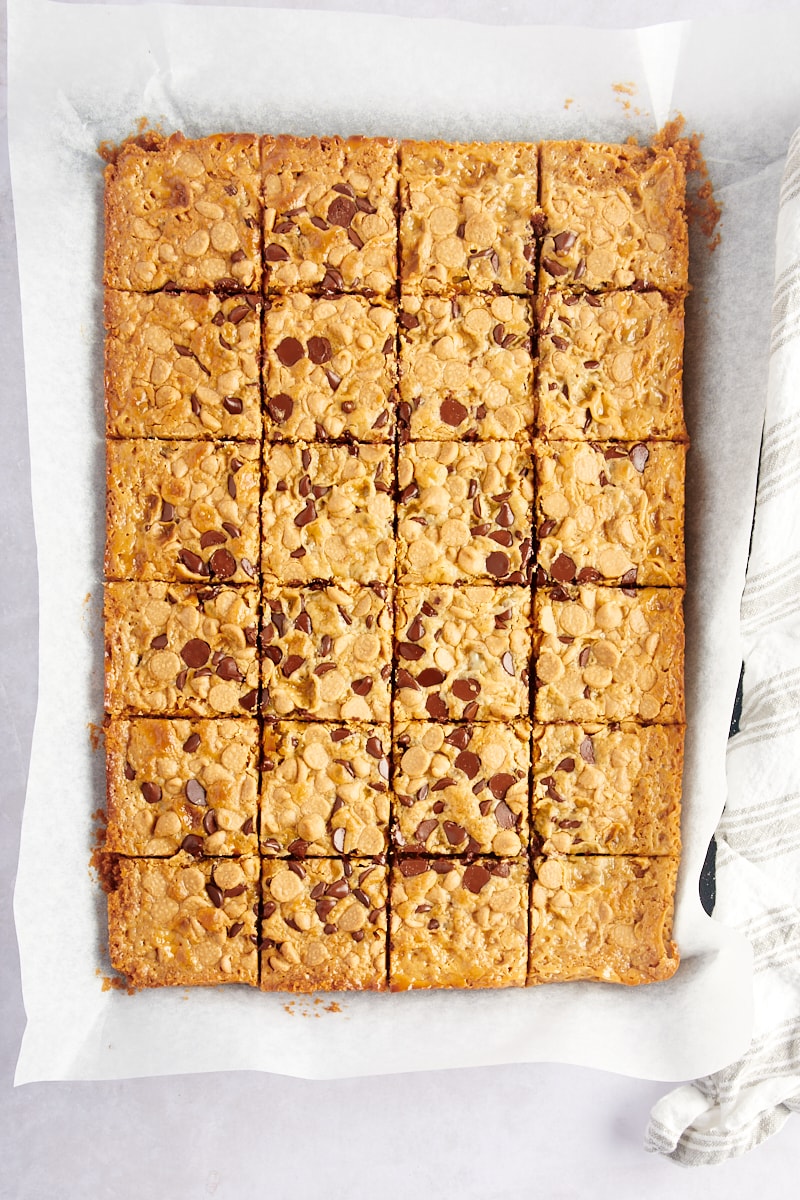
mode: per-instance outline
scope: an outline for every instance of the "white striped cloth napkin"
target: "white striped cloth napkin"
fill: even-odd
[[[739,731],[728,743],[728,802],[717,832],[717,901],[714,917],[746,934],[754,949],[754,1032],[750,1048],[738,1062],[665,1095],[653,1109],[644,1147],[687,1165],[710,1165],[742,1154],[781,1128],[791,1112],[800,1112],[800,777],[796,768],[800,757],[800,129],[791,140],[781,189],[768,393],[752,545],[741,609],[744,663],[743,704]]]

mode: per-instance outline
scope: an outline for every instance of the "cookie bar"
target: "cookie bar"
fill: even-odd
[[[471,443],[428,441],[401,446],[398,461],[398,579],[409,582],[448,583],[486,579],[501,583],[524,584],[530,581],[533,485],[530,452],[512,440]]]
[[[140,718],[131,720],[110,720],[105,729],[107,787],[105,850],[131,856],[168,858],[182,849],[196,857],[257,854],[258,728],[256,720],[173,720]]]
[[[686,445],[667,442],[624,444],[617,443],[538,441],[534,447],[536,468],[535,519],[537,530],[537,566],[548,580],[563,583],[603,582],[668,587],[685,585],[684,542],[684,494]]]
[[[529,703],[530,595],[527,589],[518,587],[462,586],[399,586],[396,598],[396,666],[394,706],[396,719],[505,721],[527,716]]]
[[[537,199],[538,177],[538,146],[524,142],[460,143],[404,141],[400,148],[401,219],[400,223],[401,283],[404,290],[436,293],[484,291],[524,294],[535,290],[535,235],[539,214]]]
[[[528,841],[528,787],[530,727],[524,720],[510,724],[456,725],[397,720],[394,725],[394,798],[393,842],[400,853],[427,854],[481,853],[509,857],[519,855]]]
[[[262,138],[264,217],[264,275],[269,293],[290,291],[355,292],[384,295],[394,292],[397,273],[397,149],[394,140],[378,138],[302,138],[282,136]]]
[[[234,443],[137,440],[107,441],[107,461],[105,574],[111,580],[220,581],[247,583],[256,578],[259,552],[259,446],[252,443]]]
[[[528,897],[528,867],[525,859],[499,861],[482,858],[469,863],[456,859],[403,858],[391,869],[390,986],[393,991],[423,988],[492,988],[524,985],[527,961]]]
[[[680,725],[640,725],[626,722],[616,726],[564,724],[533,727],[534,778],[531,825],[545,854],[676,855],[680,850],[680,820],[684,730]]]
[[[364,728],[305,722],[280,722],[266,725],[263,732],[262,783],[260,806],[261,850],[267,855],[330,856],[339,854],[369,856],[381,854],[386,850],[390,807],[389,787],[391,734],[388,724]]]
[[[104,307],[106,333],[105,352],[106,436],[117,437],[260,440],[261,431],[259,383],[260,329],[260,301],[256,296],[185,293],[135,294],[106,289]]]
[[[337,446],[301,443],[296,445],[266,443],[264,453],[262,568],[265,579],[297,584],[321,580],[352,580],[363,583],[391,581],[393,574],[395,548],[393,533],[394,508],[392,494],[394,466],[392,446],[356,444]]]
[[[114,716],[139,714],[194,717],[245,716],[256,711],[258,692],[258,666],[256,656],[259,598],[256,587],[199,586],[163,583],[115,582],[105,584],[105,711]]]
[[[526,438],[533,424],[533,359],[531,353],[532,313],[529,300],[508,296],[465,295],[423,296],[404,294],[399,319],[402,332],[400,347],[400,413],[404,433],[412,439],[450,440],[457,436],[477,440]]]
[[[268,436],[274,440],[326,440],[344,438],[367,442],[392,442],[394,434],[395,385],[397,380],[395,311],[385,303],[350,294],[316,299],[304,293],[296,293],[268,301],[264,322],[264,354],[265,418]]]
[[[540,303],[538,351],[537,430],[541,436],[558,440],[687,440],[682,407],[682,377],[684,330],[684,300],[653,291],[641,292],[614,291],[599,295],[551,290]]]
[[[631,719],[662,724],[682,724],[685,719],[683,684],[684,653],[683,592],[677,589],[617,589],[590,585],[537,589],[534,602],[534,645],[537,686],[534,715],[538,722],[579,721],[618,721]]]
[[[568,141],[544,143],[541,148],[541,203],[547,228],[540,257],[539,289],[542,293],[554,285],[592,291],[639,286],[683,293],[688,285],[688,237],[685,210],[685,173],[674,149]]]
[[[120,859],[117,864],[117,887],[107,896],[111,964],[136,987],[187,986],[238,982],[258,986],[257,928],[259,859],[254,856],[237,859],[195,860],[183,852],[170,859]]]
[[[356,990],[384,991],[387,986],[386,944],[387,940],[387,867],[376,860],[306,859],[303,863],[264,858],[262,865],[261,990],[302,992]]]
[[[676,971],[679,961],[677,948],[671,939],[674,895],[678,863],[675,857],[598,857],[550,858],[535,859],[530,918],[531,938],[528,984],[584,979],[633,985],[668,979]]]
[[[148,133],[145,147],[134,142],[124,145],[105,174],[105,258],[104,281],[109,287],[136,292],[154,292],[166,289],[259,292],[261,277],[259,139],[247,134],[220,134],[190,142],[177,132],[166,139],[155,133]]]
[[[387,587],[361,587],[352,583],[311,589],[298,589],[266,584],[264,588],[264,623],[261,635],[263,696],[262,711],[266,717],[294,717],[302,720],[388,722],[390,713],[392,610]]]

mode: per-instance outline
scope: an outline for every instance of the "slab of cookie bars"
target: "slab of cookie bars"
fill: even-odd
[[[530,617],[530,592],[519,587],[399,585],[396,595],[395,653],[396,659],[394,707],[395,719],[507,721],[527,716],[529,703]]]
[[[558,440],[687,440],[682,407],[682,375],[684,332],[684,300],[656,292],[614,291],[599,295],[552,290],[540,301],[537,388],[537,430],[541,436]]]
[[[547,229],[540,256],[539,292],[554,286],[592,291],[645,286],[673,292],[685,292],[688,282],[688,237],[685,210],[685,178],[683,166],[672,148],[656,149],[628,144],[608,145],[580,141],[544,142],[541,148],[541,202]]]
[[[595,857],[535,858],[530,918],[531,938],[528,983],[586,980],[636,985],[670,978],[679,966],[677,945],[671,940],[674,896],[678,859],[674,857]]]
[[[437,293],[486,291],[524,294],[535,290],[535,225],[538,218],[538,146],[522,142],[458,143],[404,141],[400,148],[401,219],[400,223],[401,283],[404,290]]]
[[[261,990],[302,992],[356,990],[384,991],[387,986],[386,942],[387,938],[387,868],[382,862],[368,859],[306,859],[301,863],[269,858],[262,860]]]
[[[524,985],[527,960],[528,863],[526,859],[506,860],[478,859],[471,862],[455,859],[403,858],[391,868],[390,983],[391,991],[437,988],[493,988]]]
[[[662,724],[681,724],[685,721],[683,592],[677,589],[619,589],[588,585],[537,589],[534,600],[534,650],[536,661],[535,719],[539,722],[637,720]]]
[[[268,300],[264,320],[264,378],[266,435],[273,440],[325,440],[347,438],[367,442],[391,442],[394,435],[395,384],[397,380],[395,312],[386,303],[351,295],[314,298],[302,292]]]
[[[170,859],[119,859],[117,885],[108,898],[109,940],[112,965],[136,987],[187,986],[236,982],[258,985],[257,927],[259,859],[255,855],[236,859],[195,859],[183,852]]]
[[[364,587],[352,583],[304,589],[265,584],[263,593],[264,613],[261,637],[262,684],[262,710],[264,717],[292,717],[306,720],[388,722],[390,715],[392,608],[386,586]]]
[[[256,655],[259,597],[256,587],[201,586],[158,582],[114,582],[105,584],[105,711],[113,716],[142,714],[192,717],[245,716],[256,711],[258,694],[258,665]]]
[[[105,254],[104,281],[109,287],[136,292],[154,292],[169,288],[193,291],[259,291],[261,279],[261,255],[259,155],[258,138],[248,134],[220,134],[191,142],[178,132],[167,138],[149,132],[147,148],[132,142],[122,147],[114,163],[107,167],[105,177]]]
[[[253,854],[257,852],[258,752],[258,722],[246,719],[196,720],[139,718],[131,720],[110,720],[105,729],[107,793],[105,850],[140,857],[171,856],[183,849],[196,857]]]
[[[400,414],[406,438],[448,440],[458,436],[476,440],[526,438],[533,424],[533,361],[530,341],[533,321],[530,302],[519,297],[474,295],[425,296],[403,294],[399,319],[401,329],[400,356]]]
[[[302,443],[297,445],[266,443],[264,450],[262,569],[265,579],[297,584],[317,580],[354,580],[360,582],[387,582],[392,580],[395,554],[392,489],[394,472],[393,446],[354,444],[339,446]]]
[[[357,292],[382,295],[394,293],[397,275],[397,149],[394,140],[378,138],[300,138],[282,136],[262,138],[264,221],[264,269],[266,289],[269,293],[290,291]]]
[[[407,582],[449,583],[486,579],[501,583],[522,584],[530,581],[533,483],[529,449],[509,440],[474,443],[430,441],[411,443],[400,448],[398,459],[398,579]]]
[[[386,851],[390,804],[389,790],[391,737],[389,725],[363,727],[292,721],[266,724],[263,732],[262,781],[260,804],[261,851],[266,855],[331,856],[338,854],[372,856]]]
[[[533,726],[534,787],[532,801],[532,828],[546,854],[593,854],[674,855],[680,852],[681,783],[685,729],[678,725],[642,725],[627,722],[609,727],[595,723]]]
[[[528,841],[528,777],[530,761],[530,725],[526,722],[457,725],[395,720],[393,740],[395,765],[393,839],[396,850],[404,854],[494,854],[505,858],[519,855]]]
[[[106,436],[117,437],[260,440],[261,429],[259,382],[260,330],[260,300],[254,295],[217,296],[213,294],[179,293],[135,294],[106,289],[104,304],[106,334],[105,351]]]
[[[686,444],[663,442],[624,444],[617,443],[537,441],[534,446],[536,470],[535,515],[537,530],[537,565],[549,580],[560,582],[603,582],[665,587],[685,585],[684,540],[684,495]]]
[[[107,463],[105,576],[109,579],[130,580],[201,581],[205,579],[243,583],[252,582],[257,572],[259,549],[259,445],[252,443],[235,443],[139,440],[109,440],[106,444]]]

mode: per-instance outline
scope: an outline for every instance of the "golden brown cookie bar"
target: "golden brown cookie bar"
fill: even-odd
[[[398,720],[394,723],[394,803],[393,842],[400,853],[427,854],[487,853],[509,858],[520,854],[528,840],[528,777],[530,761],[530,726],[525,720],[509,724],[455,725]]]
[[[687,290],[688,238],[685,211],[685,176],[683,166],[672,148],[656,149],[631,145],[606,145],[579,141],[545,142],[541,149],[541,202],[547,227],[540,258],[539,290],[576,286],[589,291],[642,286],[678,292]]]
[[[394,433],[395,386],[397,380],[395,311],[388,304],[353,295],[330,296],[316,299],[302,292],[268,300],[264,323],[264,377],[267,436],[275,440],[325,440],[343,438],[367,442],[392,442]]]
[[[396,597],[396,640],[395,717],[400,718],[481,721],[511,720],[527,715],[529,702],[530,618],[530,593],[522,587],[458,586],[399,586]]]
[[[540,334],[538,342],[537,429],[542,436],[554,439],[613,439],[631,441],[654,439],[687,440],[682,405],[682,375],[684,332],[684,300],[656,292],[613,291],[600,295],[552,291],[540,302]]]
[[[521,585],[530,581],[533,483],[530,451],[512,440],[471,443],[431,441],[411,443],[400,448],[398,464],[398,579],[409,582],[446,583],[484,579]]]
[[[387,986],[387,867],[377,860],[333,858],[289,862],[280,859],[262,860],[261,990],[302,992],[356,990],[384,991]]]
[[[257,444],[142,440],[110,441],[106,442],[107,462],[105,575],[108,579],[198,581],[209,579],[247,584],[257,576],[259,548],[259,448]]]
[[[563,981],[588,980],[636,985],[670,978],[679,965],[678,949],[671,939],[674,896],[678,862],[676,858],[597,857],[537,858],[534,863],[534,880],[531,891],[529,984]]]
[[[392,609],[386,586],[363,587],[351,583],[303,590],[272,585],[264,586],[264,623],[261,636],[263,685],[262,710],[266,717],[293,717],[305,720],[387,722],[390,716]]]
[[[159,582],[145,583],[119,582],[105,584],[105,710],[112,715],[245,716],[256,711],[258,692],[257,644],[259,596],[255,587],[194,586]]]
[[[117,886],[108,897],[109,938],[112,965],[136,987],[186,986],[239,982],[258,986],[257,928],[259,859],[255,856],[233,859],[194,859],[183,852],[170,859],[119,859],[117,866]]]
[[[257,853],[258,722],[246,719],[200,720],[139,719],[110,721],[105,730],[107,782],[106,851],[133,856],[149,857],[170,856],[182,849],[196,857],[253,854]]]
[[[260,299],[251,295],[216,296],[193,293],[133,294],[106,289],[104,308],[106,332],[105,361],[106,432],[108,437],[217,438],[236,440],[260,440],[261,420],[258,372],[260,349]]]
[[[401,281],[404,289],[435,293],[489,291],[522,294],[535,290],[535,230],[539,215],[537,199],[538,161],[537,145],[522,142],[458,143],[405,141],[400,148],[401,219],[400,224]]]
[[[684,656],[683,592],[677,589],[617,589],[588,585],[566,586],[537,590],[534,603],[534,644],[537,684],[534,714],[538,722],[638,720],[663,724],[682,724],[685,719],[683,686]]]
[[[380,725],[364,728],[305,722],[266,723],[263,734],[262,781],[260,807],[261,851],[267,855],[330,856],[338,854],[372,856],[386,851],[390,806],[389,779],[390,726]]]
[[[390,985],[392,991],[425,988],[492,988],[524,985],[527,960],[528,863],[525,859],[499,861],[482,858],[469,863],[462,860],[403,858],[391,870]]]
[[[177,132],[166,139],[155,133],[148,133],[146,147],[130,142],[121,149],[115,161],[106,168],[105,205],[105,282],[109,287],[138,292],[154,292],[167,288],[195,291],[217,290],[259,292],[261,277],[261,249],[258,138],[247,134],[219,134],[190,142]]]
[[[601,582],[645,586],[684,586],[684,496],[686,445],[666,442],[625,444],[615,443],[539,441],[534,446],[536,468],[535,515],[537,530],[537,566],[548,580],[563,583]]]
[[[398,320],[402,330],[400,354],[400,416],[405,432],[413,439],[451,440],[457,435],[477,440],[527,438],[533,423],[533,362],[530,343],[533,316],[529,301],[511,296],[421,296],[405,294]]]
[[[262,504],[263,525],[262,568],[266,580],[297,584],[320,580],[354,580],[362,583],[391,581],[393,575],[395,548],[393,533],[393,446],[353,444],[344,447],[303,443],[295,445],[266,443],[264,451],[265,471]]]
[[[674,855],[680,852],[680,823],[684,728],[679,725],[641,725],[625,722],[620,725],[572,724],[533,726],[534,788],[532,802],[532,827],[545,853],[596,854]]]
[[[394,291],[397,274],[397,149],[394,140],[378,138],[302,138],[282,136],[262,138],[264,217],[264,270],[268,292],[304,291],[347,292],[385,295]]]

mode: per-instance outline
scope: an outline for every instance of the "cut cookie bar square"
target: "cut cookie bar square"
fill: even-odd
[[[390,715],[392,609],[387,587],[346,584],[310,589],[299,589],[269,585],[264,586],[264,621],[261,638],[263,684],[262,711],[265,717],[294,717],[302,720],[388,722]]]
[[[530,592],[521,587],[459,586],[406,586],[397,589],[395,708],[395,718],[430,720],[505,721],[527,716],[529,700],[530,620]]]
[[[258,696],[258,667],[256,655],[258,628],[259,594],[255,587],[198,586],[163,583],[112,582],[105,585],[105,710],[113,716],[141,714],[193,717],[244,716],[255,713]]]
[[[685,211],[685,177],[683,167],[673,149],[655,149],[630,145],[605,145],[579,141],[545,142],[541,149],[541,202],[547,229],[540,257],[539,292],[555,285],[595,291],[639,286],[678,292],[687,290],[688,238]]]
[[[563,292],[553,289],[540,303],[540,333],[538,342],[537,429],[541,436],[557,440],[687,440],[682,405],[682,378],[684,331],[684,300],[656,292],[613,291],[600,295]]]
[[[524,986],[527,960],[528,865],[526,859],[506,860],[478,859],[470,863],[456,859],[403,858],[391,868],[390,985],[392,991],[437,988],[488,988]]]
[[[318,856],[349,855],[374,856],[387,850],[387,832],[390,812],[389,767],[391,736],[388,724],[364,728],[320,723],[283,721],[265,724],[262,743],[261,848],[266,855]]]
[[[259,445],[252,443],[227,443],[139,440],[106,442],[107,461],[105,574],[108,579],[251,582],[257,575],[259,548]]]
[[[641,725],[625,722],[620,725],[572,724],[533,726],[534,787],[532,802],[532,827],[545,854],[674,855],[680,853],[680,823],[684,733],[683,725]]]
[[[673,903],[678,864],[676,857],[603,857],[543,858],[535,859],[530,919],[531,939],[528,984],[583,980],[637,985],[667,979],[678,969],[679,955],[672,937]]]
[[[105,169],[105,283],[112,288],[140,292],[155,292],[168,288],[193,291],[259,291],[261,278],[259,139],[249,134],[220,134],[191,142],[178,132],[167,138],[149,132],[146,147],[132,142],[122,147],[115,161]]]
[[[387,986],[386,944],[387,940],[387,868],[382,862],[366,859],[307,859],[301,862],[265,858],[262,863],[261,990],[303,992],[357,990],[384,991]]]
[[[400,147],[401,219],[400,223],[401,281],[404,290],[437,293],[483,291],[524,295],[535,289],[535,236],[539,214],[537,198],[538,150],[535,144],[506,142],[475,143],[405,142]]]
[[[684,654],[683,593],[677,589],[617,589],[587,585],[576,587],[570,585],[537,590],[534,602],[534,650],[536,657],[536,680],[535,717],[538,722],[637,720],[662,724],[682,724],[685,719],[683,684]]]
[[[528,787],[530,727],[526,720],[509,724],[455,725],[398,720],[394,726],[394,802],[393,841],[400,854],[494,854],[505,858],[519,855],[528,841]]]
[[[297,584],[319,580],[353,580],[364,583],[390,581],[393,576],[395,549],[393,530],[394,507],[392,497],[394,467],[392,446],[356,444],[345,446],[266,443],[264,453],[262,569],[266,580]]]
[[[105,730],[107,783],[106,850],[130,856],[172,856],[182,849],[196,857],[257,854],[258,722],[249,719],[195,720],[140,719],[110,721]]]
[[[366,442],[392,442],[394,434],[395,387],[397,379],[395,310],[385,303],[353,295],[331,296],[316,299],[302,292],[268,300],[264,323],[264,356],[265,418],[269,439],[318,441],[345,438]]]
[[[510,440],[469,443],[430,441],[412,443],[401,447],[398,462],[398,579],[407,582],[448,583],[486,579],[499,583],[524,584],[530,581],[533,484],[530,450]]]
[[[282,136],[262,138],[264,218],[264,268],[268,293],[292,291],[360,292],[366,295],[394,293],[397,275],[397,149],[394,140],[377,138],[302,138]]]
[[[400,415],[404,434],[412,439],[451,440],[457,436],[477,440],[527,438],[533,425],[533,360],[531,354],[532,311],[529,301],[517,297],[476,295],[424,296],[404,294],[398,319],[402,330],[400,349]]]
[[[170,859],[119,859],[116,868],[116,886],[108,898],[109,935],[111,963],[135,987],[185,986],[238,982],[258,986],[257,926],[259,859],[255,856],[233,859],[195,859],[183,852]]]
[[[260,330],[260,300],[254,295],[217,296],[213,294],[181,293],[134,294],[106,289],[104,309],[106,330],[105,359],[106,434],[112,437],[260,440],[261,428],[259,384]]]
[[[617,443],[538,441],[534,448],[536,468],[535,517],[537,532],[537,567],[546,580],[563,583],[584,582],[620,583],[628,585],[671,587],[685,585],[684,542],[684,496],[686,444],[663,442],[624,444]]]

